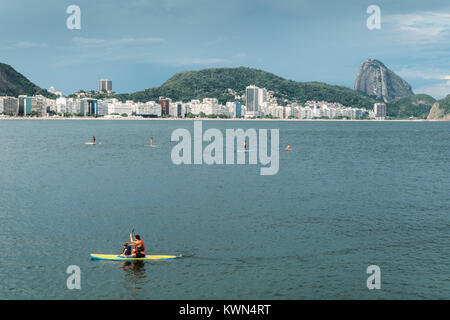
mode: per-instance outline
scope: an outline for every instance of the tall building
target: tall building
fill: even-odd
[[[98,114],[98,101],[94,99],[88,99],[86,98],[81,100],[80,109],[80,113],[84,116],[97,116]]]
[[[19,107],[18,114],[22,116],[30,115],[32,111],[32,98],[25,95],[20,95],[19,98]]]
[[[251,85],[253,86],[248,86],[246,89],[246,112],[247,116],[260,116],[262,112],[262,107],[267,100],[267,91],[265,88],[261,88]]]
[[[386,104],[384,103],[375,103],[374,106],[375,119],[380,120],[384,120],[386,116],[387,108]]]
[[[180,102],[174,102],[176,103],[171,103],[169,104],[170,112],[169,112],[172,117],[174,117],[178,118],[182,117],[182,103]]]
[[[234,118],[238,118],[242,116],[242,108],[241,103],[237,102],[233,102],[232,105],[232,110],[233,116]]]
[[[34,112],[40,116],[45,116],[47,113],[47,100],[44,96],[40,95],[37,95],[32,97],[32,112]]]
[[[81,109],[81,100],[74,98],[68,98],[66,104],[66,112],[74,115],[79,114]]]
[[[18,115],[19,105],[19,101],[18,99],[14,97],[4,96],[5,97],[0,97],[0,113],[1,113],[9,115],[14,115],[14,116]]]
[[[259,109],[261,109],[261,105],[262,107],[264,103],[267,102],[268,93],[266,89],[264,88],[259,88],[258,93],[258,101]]]
[[[159,103],[161,106],[162,116],[166,116],[170,114],[170,107],[171,99],[167,98],[160,97],[159,99]]]
[[[57,113],[61,113],[63,114],[67,112],[67,98],[63,97],[58,97],[56,100],[56,111]]]
[[[258,107],[259,99],[258,97],[259,93],[259,88],[255,86],[248,86],[246,89],[246,102],[247,112],[254,112],[258,111]]]
[[[112,80],[108,79],[101,79],[100,81],[99,79],[98,91],[101,92],[105,92],[109,93],[112,92]]]
[[[108,114],[108,101],[100,100],[98,101],[97,110],[97,115],[104,116]]]

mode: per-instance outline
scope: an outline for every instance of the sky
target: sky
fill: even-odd
[[[369,58],[378,59],[411,84],[415,93],[426,93],[440,99],[450,93],[450,0],[343,0],[339,1],[321,0],[106,0],[0,0],[0,62],[9,64],[33,82],[44,88],[52,86],[67,95],[79,90],[96,90],[100,78],[112,78],[114,91],[119,93],[132,92],[161,85],[176,72],[216,67],[236,67],[243,66],[261,69],[291,80],[302,81],[317,81],[353,88],[357,71],[361,63]],[[381,28],[372,30],[367,27],[367,7],[377,4],[381,11]],[[66,13],[70,5],[78,5],[81,11],[80,29],[69,29],[66,23],[71,14]]]

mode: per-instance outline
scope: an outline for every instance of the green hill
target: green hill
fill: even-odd
[[[375,100],[346,87],[329,85],[317,82],[306,82],[302,83],[284,79],[273,74],[260,70],[243,67],[237,68],[218,68],[206,69],[198,71],[185,71],[176,74],[159,87],[148,89],[130,94],[123,94],[115,96],[122,100],[130,99],[138,102],[155,101],[161,96],[168,97],[176,101],[189,101],[192,99],[201,99],[207,97],[217,97],[221,103],[235,100],[233,96],[226,90],[231,89],[240,95],[244,94],[246,86],[253,85],[274,91],[274,95],[278,98],[279,104],[286,101],[303,103],[309,100],[314,100],[334,102],[338,102],[347,106],[364,107],[372,110]]]
[[[444,115],[446,115],[450,114],[450,95],[447,95],[447,97],[443,99],[438,101],[439,103],[440,108],[443,112]]]
[[[450,95],[447,95],[447,97],[443,99],[436,102],[433,106],[429,114],[428,119],[429,120],[450,120]]]
[[[432,97],[425,94],[417,94],[410,96],[396,99],[391,101],[387,103],[387,116],[392,118],[403,119],[415,118],[422,119],[426,119],[428,116],[433,105],[437,101]]]
[[[25,77],[9,65],[0,63],[0,95],[5,97],[5,95],[18,97],[20,95],[33,95],[40,94],[50,98],[54,98],[55,96],[46,90],[41,88],[37,86],[31,82]]]

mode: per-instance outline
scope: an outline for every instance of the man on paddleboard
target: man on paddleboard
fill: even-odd
[[[134,237],[135,239],[133,240],[133,232],[131,232],[130,235],[130,244],[133,246],[135,246],[135,249],[133,249],[132,256],[134,258],[144,258],[145,256],[145,246],[143,241],[139,235],[137,235]]]

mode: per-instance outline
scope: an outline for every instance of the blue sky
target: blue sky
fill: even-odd
[[[9,64],[40,86],[46,88],[53,86],[66,94],[82,89],[89,90],[97,88],[97,80],[103,77],[112,78],[115,92],[131,92],[160,85],[176,72],[214,67],[230,67],[245,66],[259,68],[289,79],[300,81],[316,81],[353,87],[358,66],[369,57],[379,59],[409,82],[416,93],[427,93],[439,98],[450,94],[450,2],[446,0],[369,0],[345,0],[339,1],[307,0],[97,0],[0,0],[0,62]],[[70,30],[66,27],[67,7],[74,4],[81,8],[81,30]],[[367,7],[374,4],[381,8],[381,30],[370,30],[366,27]]]

